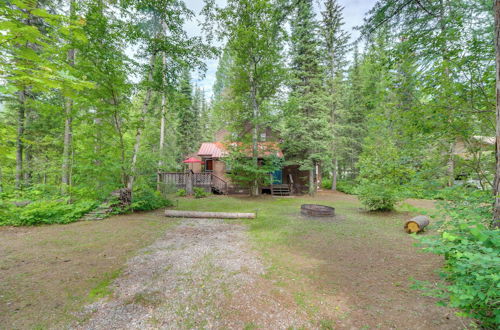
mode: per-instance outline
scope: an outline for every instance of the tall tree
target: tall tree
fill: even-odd
[[[322,26],[321,33],[323,46],[325,50],[325,55],[324,64],[326,68],[327,83],[328,101],[331,113],[331,127],[333,139],[331,143],[332,147],[332,185],[331,189],[335,191],[337,186],[338,166],[337,143],[336,139],[337,135],[336,132],[338,128],[337,120],[339,108],[342,104],[342,98],[344,78],[343,76],[346,64],[345,57],[348,48],[349,36],[347,32],[342,29],[344,24],[343,20],[342,7],[338,4],[337,0],[326,0],[324,3],[324,9],[322,12]]]
[[[496,139],[496,156],[495,179],[493,192],[495,197],[493,219],[493,228],[500,228],[500,0],[495,0],[494,3],[495,30],[495,52],[496,56],[495,60],[496,68]]]
[[[241,136],[241,142],[248,143],[252,152],[252,162],[248,165],[254,169],[249,171],[248,175],[252,177],[251,190],[252,195],[259,195],[259,184],[269,175],[259,170],[259,152],[258,148],[262,127],[267,122],[270,108],[266,105],[277,92],[283,78],[283,62],[282,49],[284,34],[282,24],[285,18],[284,9],[284,2],[279,0],[229,0],[225,9],[218,10],[219,30],[220,36],[227,38],[226,52],[227,60],[231,62],[228,84],[234,99],[232,101],[235,106],[235,124],[241,128],[251,123],[251,136]]]
[[[312,196],[316,192],[317,186],[316,179],[318,175],[317,170],[320,163],[328,161],[329,145],[331,141],[330,110],[327,105],[326,99],[325,86],[322,81],[324,76],[320,60],[321,59],[319,33],[319,24],[315,17],[312,0],[296,0],[293,4],[294,11],[291,20],[291,68],[290,93],[287,111],[285,115],[285,146],[288,156],[300,164],[302,169],[309,171],[309,192]]]

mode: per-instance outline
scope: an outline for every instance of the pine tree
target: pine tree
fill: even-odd
[[[315,179],[318,174],[316,170],[319,163],[328,161],[331,138],[330,119],[330,110],[327,105],[326,99],[325,86],[322,82],[324,76],[320,60],[321,59],[319,33],[319,25],[315,18],[312,0],[295,0],[294,5],[294,11],[291,20],[291,76],[290,87],[291,91],[285,116],[285,130],[284,134],[286,154],[289,160],[295,161],[301,165],[301,169],[309,171],[309,194],[314,194],[317,189]]]
[[[344,85],[344,72],[346,64],[345,56],[348,49],[349,36],[342,28],[344,24],[342,12],[343,8],[338,4],[337,0],[327,0],[323,3],[325,8],[322,12],[322,27],[321,34],[323,47],[325,51],[324,62],[326,77],[328,105],[330,109],[331,123],[331,129],[333,138],[332,143],[332,190],[336,190],[338,171],[338,158],[339,158],[336,139],[338,127],[337,121],[341,110]]]

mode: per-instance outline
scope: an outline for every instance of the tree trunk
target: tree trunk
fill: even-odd
[[[254,79],[251,76],[251,96],[253,111],[253,116],[254,124],[252,138],[252,152],[253,164],[257,169],[258,163],[258,151],[259,127],[258,123],[259,111],[259,106],[257,100],[257,93]],[[251,188],[251,196],[259,196],[259,188],[257,178],[255,178]]]
[[[500,228],[500,154],[500,0],[495,0],[494,5],[495,27],[495,41],[496,63],[496,166],[494,186],[493,190],[495,198],[492,225],[493,228]]]
[[[312,167],[309,171],[309,194],[310,196],[314,196],[316,191],[315,172],[315,165],[314,163]]]
[[[25,110],[26,95],[25,88],[19,92],[19,98],[18,119],[17,126],[16,149],[16,168],[15,187],[17,190],[21,189],[23,181],[23,156],[24,142],[23,144],[24,134]]]
[[[256,213],[240,213],[218,212],[209,212],[191,211],[169,210],[165,210],[165,217],[173,217],[178,218],[182,217],[191,218],[207,218],[230,219],[236,219],[243,218],[252,219],[256,217]]]
[[[336,192],[337,188],[338,168],[338,159],[335,157],[334,156],[333,162],[332,179],[332,185],[331,190]]]
[[[455,174],[455,162],[454,157],[455,143],[451,142],[449,147],[448,156],[447,166],[448,186],[450,187],[454,185],[454,181],[455,177],[454,172]]]
[[[159,153],[158,170],[161,171],[163,167],[164,148],[165,140],[166,116],[166,105],[165,78],[166,56],[165,52],[163,52],[162,57],[162,87],[163,87],[161,99],[161,107],[160,130]],[[160,177],[161,176],[157,175],[157,190],[160,191]],[[166,37],[166,25],[163,21],[162,24],[164,31],[164,37]]]
[[[133,154],[131,163],[130,174],[128,178],[127,188],[133,192],[133,185],[135,180],[137,159],[141,143],[141,138],[144,124],[150,101],[152,93],[152,88],[148,85],[145,99],[143,105],[141,116],[141,123],[137,129],[136,134],[136,140],[134,146]],[[155,55],[151,55],[150,66],[148,76],[148,81],[150,84],[153,80],[153,74],[155,59]]]
[[[423,231],[426,226],[430,224],[430,218],[426,216],[420,215],[422,216],[417,216],[405,222],[404,228],[407,233],[417,233]]]
[[[23,131],[24,139],[23,148],[24,152],[23,171],[23,183],[25,187],[31,185],[32,173],[32,154],[31,149],[32,151],[32,146],[30,143],[26,143],[27,138],[29,134],[29,132],[32,116],[33,116],[32,111],[29,107],[25,107],[24,120],[24,133]]]
[[[61,190],[63,194],[66,194],[71,183],[70,181],[71,165],[71,159],[72,137],[73,137],[72,130],[72,123],[73,101],[70,97],[65,97],[65,124],[64,137],[63,156],[61,178]],[[67,59],[69,66],[74,66],[75,62],[76,49],[68,49]],[[69,0],[70,6],[70,19],[74,20],[76,11],[75,4],[75,0]]]

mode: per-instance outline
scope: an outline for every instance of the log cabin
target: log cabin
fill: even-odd
[[[249,188],[233,183],[228,175],[231,169],[226,163],[225,158],[229,153],[228,149],[236,143],[231,142],[231,135],[229,131],[223,129],[216,132],[214,141],[210,142],[203,142],[196,153],[188,155],[188,158],[193,158],[199,161],[188,165],[185,173],[172,173],[162,172],[158,173],[158,181],[163,184],[175,185],[179,189],[184,188],[192,184],[193,187],[202,187],[207,191],[219,194],[250,194]],[[261,194],[269,194],[277,196],[283,196],[304,194],[308,191],[309,177],[309,171],[300,170],[299,164],[285,164],[280,169],[268,174],[273,177],[270,185],[258,187]],[[259,161],[272,154],[280,158],[284,158],[285,156],[279,145],[279,141],[272,129],[268,128],[262,133],[258,144],[259,154]],[[315,175],[314,181],[319,186],[321,177],[319,175]],[[315,172],[320,173],[319,165]],[[248,152],[248,157],[251,157],[251,152]]]

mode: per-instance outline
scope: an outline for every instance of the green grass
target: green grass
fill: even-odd
[[[333,246],[346,245],[358,252],[373,248],[379,251],[391,251],[403,241],[408,241],[408,237],[403,230],[403,221],[417,213],[424,213],[425,209],[405,205],[392,212],[366,212],[354,196],[327,197],[319,195],[316,199],[307,196],[290,198],[268,197],[251,198],[244,197],[212,196],[204,199],[178,198],[178,210],[226,212],[257,212],[257,219],[233,220],[225,220],[234,223],[243,223],[248,225],[249,235],[254,247],[265,259],[267,271],[263,277],[289,292],[298,308],[305,312],[316,327],[323,329],[333,329],[334,322],[323,314],[320,308],[324,294],[335,295],[340,285],[331,275],[322,273],[315,268],[314,259],[322,257],[321,248],[329,249]],[[337,216],[334,220],[317,220],[305,219],[300,216],[300,206],[307,203],[313,203],[335,207]],[[348,311],[334,311],[335,318],[340,320],[348,316]],[[307,263],[306,268],[302,267],[301,262]],[[325,262],[324,258],[317,262]],[[389,252],[387,258],[392,258]]]
[[[106,273],[103,276],[103,277],[94,288],[89,291],[89,297],[91,301],[95,301],[111,295],[113,292],[110,286],[115,279],[119,277],[121,273],[121,268],[112,272]]]

